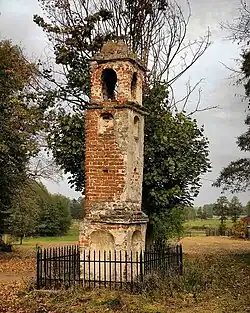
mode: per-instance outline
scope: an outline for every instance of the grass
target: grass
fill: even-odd
[[[0,302],[1,312],[16,313],[98,313],[104,312],[115,313],[136,313],[197,313],[238,313],[249,312],[250,296],[249,292],[250,280],[249,274],[250,270],[250,241],[240,240],[222,237],[187,237],[182,240],[184,252],[184,267],[185,275],[177,279],[173,278],[165,282],[161,278],[149,283],[149,292],[141,294],[132,294],[124,292],[99,289],[91,291],[83,289],[62,290],[57,293],[37,292],[33,287],[33,283],[29,281],[4,282],[0,277]],[[11,258],[0,261],[0,275],[2,263],[2,270],[6,272],[22,268],[35,266],[34,253],[27,253],[33,249],[25,249],[19,246]]]
[[[69,231],[66,235],[62,236],[48,237],[28,237],[23,239],[23,246],[28,247],[32,247],[37,245],[39,246],[43,246],[52,244],[54,244],[52,245],[66,243],[64,244],[71,243],[77,243],[78,241],[79,230],[79,226],[77,222],[73,222]],[[20,244],[18,242],[14,242],[15,246],[16,245]]]
[[[220,222],[219,219],[215,219],[216,218],[212,219],[202,220],[200,219],[192,220],[185,222],[184,226],[186,229],[190,229],[199,227],[204,228],[208,227],[215,228],[219,227]],[[232,221],[228,219],[226,222],[226,226],[232,226]]]

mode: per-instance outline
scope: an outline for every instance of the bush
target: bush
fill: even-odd
[[[241,238],[245,238],[247,234],[247,224],[242,221],[237,221],[239,222],[234,223],[232,227],[232,231],[235,237]]]

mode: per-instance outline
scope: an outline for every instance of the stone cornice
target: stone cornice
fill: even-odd
[[[117,101],[113,102],[108,102],[106,106],[105,104],[107,103],[99,104],[95,103],[91,103],[87,106],[86,107],[87,110],[96,109],[102,110],[105,109],[117,109],[115,110],[124,109],[130,109],[140,114],[145,115],[149,115],[149,114],[145,109],[143,106],[141,106],[134,102],[130,101],[125,102],[121,104],[120,105]]]

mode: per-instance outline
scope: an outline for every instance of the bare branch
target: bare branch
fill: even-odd
[[[191,41],[187,41],[187,32],[191,16],[190,2],[186,0],[188,10],[186,15],[176,0],[158,0],[154,1],[148,0],[137,0],[133,1],[117,0],[57,0],[55,4],[51,4],[51,0],[40,0],[50,22],[53,26],[59,28],[50,38],[54,46],[57,44],[67,46],[67,42],[73,41],[75,43],[70,45],[73,54],[77,55],[78,61],[88,59],[96,52],[91,47],[96,38],[104,38],[108,33],[111,37],[118,38],[122,38],[132,51],[133,50],[150,70],[148,78],[154,80],[167,80],[172,96],[174,100],[172,84],[184,74],[205,52],[210,45],[210,34],[209,30],[201,38]],[[54,72],[60,79],[53,77],[49,82],[65,96],[61,100],[63,101],[68,100],[77,102],[86,103],[86,95],[73,89],[70,90],[66,88],[70,71],[73,69],[68,66],[63,64],[61,74]],[[104,19],[96,17],[95,13],[98,12],[105,9],[112,13],[112,18]],[[89,35],[82,35],[88,27]],[[187,98],[183,99],[185,108],[187,105]],[[88,24],[90,17],[93,21]],[[61,82],[65,79],[64,83]]]

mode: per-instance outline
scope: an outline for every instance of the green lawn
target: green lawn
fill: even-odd
[[[56,237],[28,237],[23,239],[23,245],[26,246],[33,246],[47,244],[52,243],[54,244],[59,243],[57,244],[64,243],[72,243],[72,244],[78,241],[79,229],[78,223],[77,222],[73,222],[71,227],[67,235]],[[18,244],[18,242],[14,242],[14,244]]]
[[[184,227],[185,225],[185,229],[190,229],[198,227],[204,227],[204,228],[208,227],[215,228],[219,227],[220,222],[219,219],[209,219],[205,220],[197,219],[195,220],[193,220],[185,222]],[[231,220],[227,220],[226,222],[226,226],[232,226],[232,222]]]

